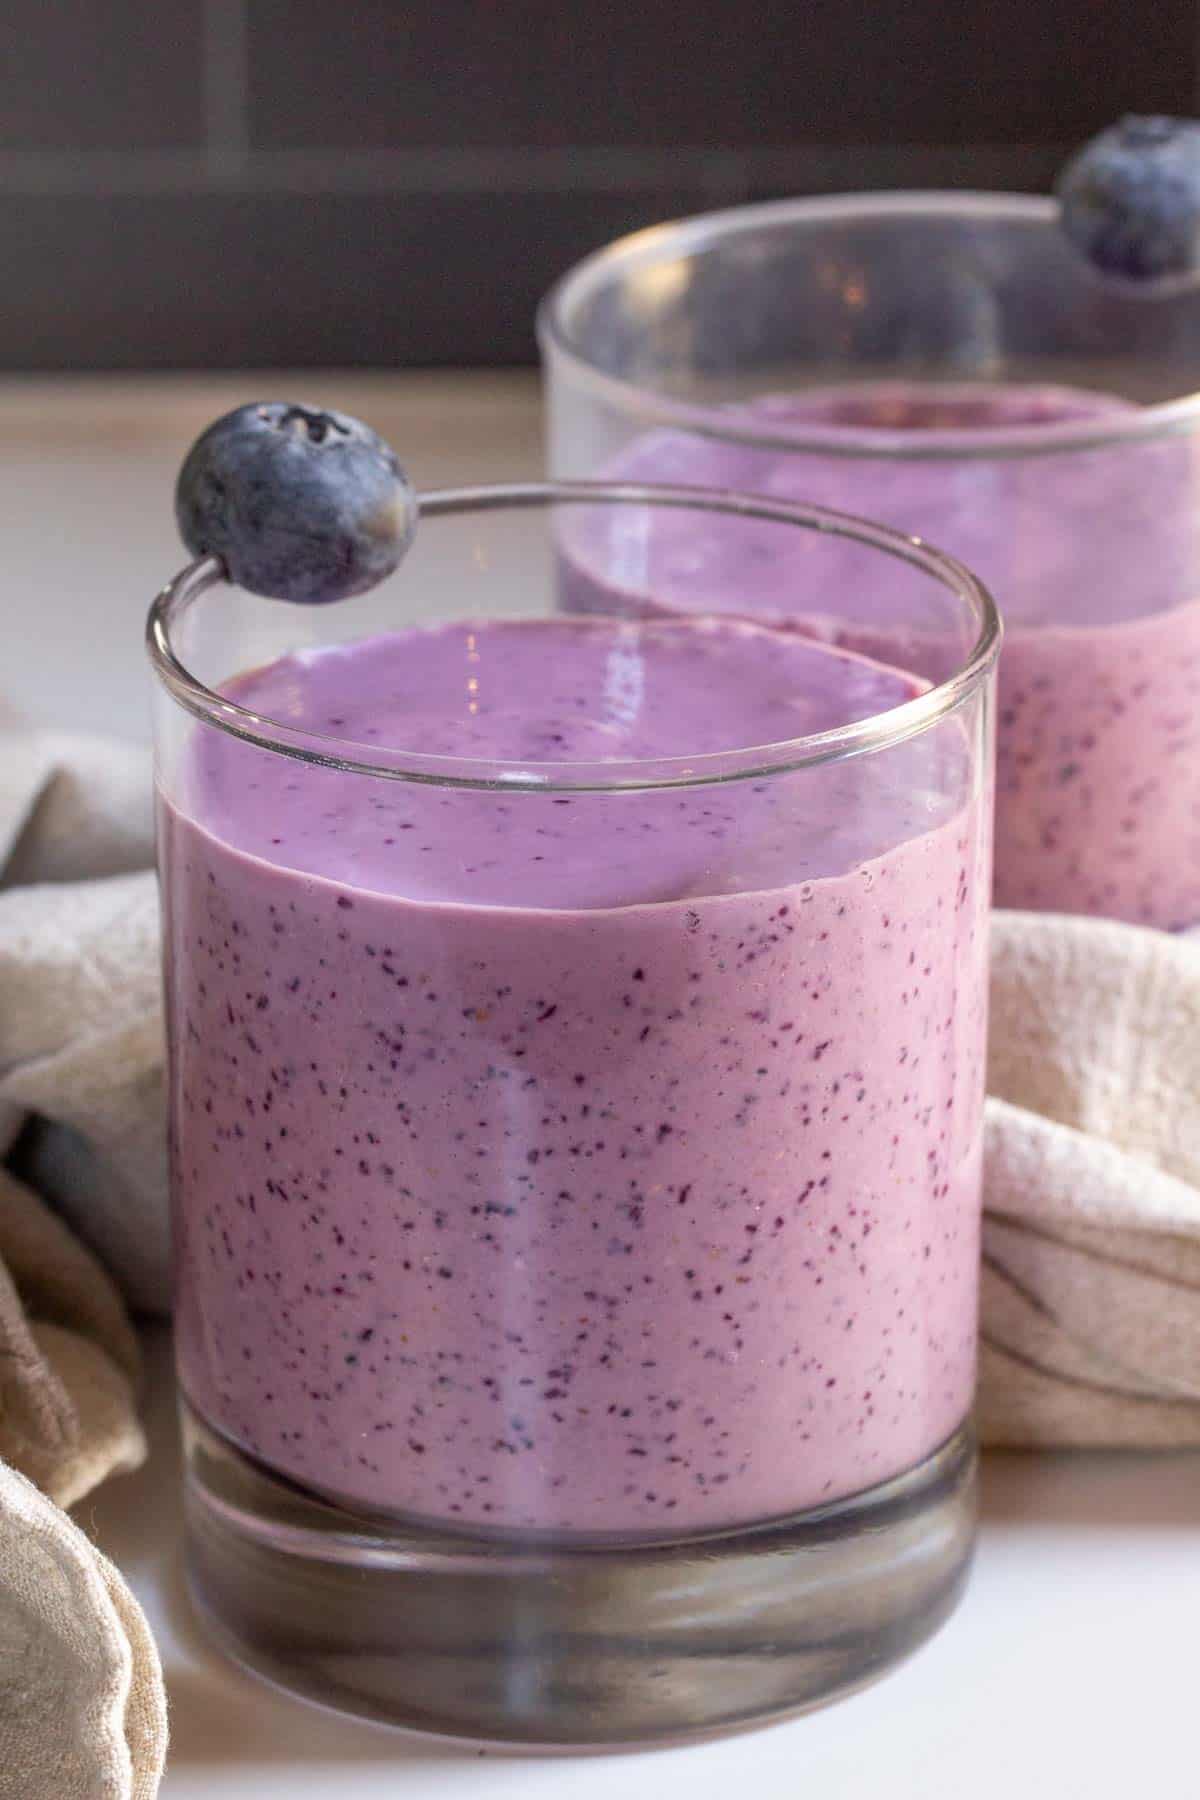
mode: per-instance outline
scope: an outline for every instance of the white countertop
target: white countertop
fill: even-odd
[[[150,1463],[101,1489],[77,1513],[134,1584],[162,1649],[172,1707],[172,1750],[162,1800],[540,1800],[585,1800],[615,1791],[630,1800],[687,1792],[700,1800],[724,1800],[739,1789],[759,1800],[1014,1800],[1107,1800],[1200,1794],[1193,1625],[1200,1616],[1200,1455],[985,1458],[984,1521],[977,1564],[963,1606],[935,1640],[877,1687],[818,1715],[703,1746],[612,1758],[522,1757],[446,1749],[326,1715],[268,1689],[212,1653],[193,1622],[179,1579],[179,1475],[166,1333],[150,1339]],[[527,375],[361,376],[0,382],[0,507],[6,563],[0,615],[0,690],[37,722],[148,735],[140,630],[149,596],[182,562],[170,515],[171,486],[182,450],[210,417],[247,397],[295,393],[365,414],[400,446],[419,484],[526,477],[540,467],[536,382]]]

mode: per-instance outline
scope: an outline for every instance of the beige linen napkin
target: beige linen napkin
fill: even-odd
[[[112,1473],[138,1466],[146,1452],[134,1399],[140,1359],[121,1296],[102,1264],[40,1198],[0,1167],[0,1800],[154,1800],[168,1735],[160,1664],[145,1619],[121,1577],[63,1511]],[[161,1063],[153,913],[121,879],[91,880],[145,863],[149,850],[146,764],[139,753],[83,740],[23,738],[0,743],[0,870],[10,891],[0,894],[0,1154],[10,1145],[29,1107],[64,1122],[39,1131],[43,1151],[78,1140],[88,1171],[109,1171],[111,1219],[88,1214],[93,1236],[131,1254],[134,1287],[150,1280],[136,1220],[122,1218],[113,1184],[137,1146],[161,1136],[161,1095],[127,1081],[135,1056],[155,1071]],[[146,1212],[153,1244],[164,1241],[161,1168]],[[56,887],[18,886],[25,879],[75,884]],[[87,1208],[86,1189],[70,1197]]]
[[[0,739],[0,1091],[0,1156],[31,1113],[40,1123],[23,1149],[23,1170],[105,1262],[133,1306],[165,1313],[169,1301],[158,915],[154,880],[151,787],[147,755],[138,747],[80,735],[22,733],[13,728]]]
[[[0,1170],[0,1800],[154,1800],[163,1766],[167,1737],[166,1702],[159,1660],[144,1617],[120,1575],[61,1509],[81,1499],[110,1474],[139,1465],[146,1451],[133,1396],[139,1368],[137,1345],[118,1291],[101,1266],[39,1199]]]
[[[1200,941],[1097,920],[1001,912],[994,916],[985,1198],[980,1423],[985,1442],[1014,1445],[1175,1446],[1200,1444]]]
[[[15,1471],[0,1464],[0,1800],[155,1800],[162,1771],[167,1739],[166,1705],[158,1657],[146,1621],[115,1568],[38,1488]]]
[[[154,1800],[167,1743],[166,1701],[159,1660],[145,1619],[118,1572],[61,1509],[82,1498],[111,1473],[138,1466],[146,1453],[133,1395],[139,1368],[137,1345],[119,1293],[100,1264],[36,1197],[0,1168],[0,1800]]]
[[[145,1442],[136,1416],[135,1389],[140,1370],[137,1345],[118,1292],[100,1264],[40,1200],[0,1168],[0,1458],[23,1472],[63,1507],[73,1505],[110,1473],[139,1466],[145,1455]]]

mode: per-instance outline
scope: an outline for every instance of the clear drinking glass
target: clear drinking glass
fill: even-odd
[[[235,590],[210,561],[176,578],[150,612],[169,1037],[177,1350],[185,1435],[188,1578],[199,1610],[232,1654],[290,1688],[352,1712],[446,1736],[537,1744],[617,1745],[696,1735],[815,1703],[882,1671],[930,1633],[954,1605],[972,1549],[974,1458],[968,1423],[975,1357],[996,614],[985,591],[954,561],[878,527],[791,505],[680,490],[561,484],[428,494],[403,568],[376,592],[327,608],[280,605]],[[716,607],[745,559],[808,587],[827,617],[872,620],[877,588],[925,660],[921,680],[818,642],[721,619],[648,620],[646,599],[685,571]]]
[[[999,684],[995,894],[1000,906],[1094,913],[1175,929],[1200,922],[1200,290],[1149,291],[1100,276],[1067,243],[1050,200],[971,194],[860,195],[735,209],[643,232],[590,257],[562,280],[542,305],[540,334],[548,386],[551,474],[723,486],[840,508],[928,538],[968,562],[994,593],[1007,625]],[[767,589],[749,568],[727,602],[745,615],[803,626],[811,597]],[[894,660],[895,646],[884,633],[874,647]]]

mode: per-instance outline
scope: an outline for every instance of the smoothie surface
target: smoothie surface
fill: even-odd
[[[194,778],[196,815],[225,843],[274,863],[408,897],[552,908],[646,903],[696,892],[720,893],[849,868],[946,814],[927,745],[919,740],[886,756],[759,782],[746,779],[672,790],[588,795],[443,789],[404,781],[326,778],[289,757],[247,754],[238,740],[211,732],[199,742]],[[230,682],[227,692],[249,710],[369,755],[377,744],[437,756],[485,759],[520,775],[543,764],[587,765],[603,785],[608,765],[664,757],[691,757],[788,741],[888,712],[924,691],[927,683],[859,655],[734,620],[551,619],[445,624],[288,656]]]

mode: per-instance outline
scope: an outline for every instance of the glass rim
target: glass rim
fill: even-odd
[[[701,786],[784,773],[891,747],[921,733],[961,705],[980,685],[995,664],[1002,634],[1000,616],[988,589],[957,559],[917,538],[831,509],[695,487],[545,481],[438,489],[418,495],[418,522],[469,513],[564,505],[642,505],[725,513],[847,538],[921,569],[970,608],[979,622],[975,641],[951,676],[897,706],[850,724],[788,740],[697,754],[584,762],[553,762],[439,755],[383,747],[296,728],[242,706],[203,683],[176,654],[171,635],[180,618],[210,589],[228,584],[222,564],[210,556],[183,568],[157,595],[146,619],[145,642],[154,675],[168,696],[199,721],[253,746],[341,772],[426,785],[515,793],[625,792]],[[735,613],[720,617],[756,624]]]
[[[1050,423],[919,431],[825,424],[772,429],[747,422],[722,405],[687,401],[599,369],[572,339],[567,316],[580,299],[627,270],[653,265],[663,254],[694,255],[761,228],[879,217],[949,217],[1057,228],[1059,204],[1051,197],[970,190],[898,190],[784,199],[711,211],[653,225],[615,239],[574,264],[549,288],[537,308],[536,331],[544,359],[559,358],[583,387],[649,425],[678,425],[691,433],[747,447],[898,460],[993,459],[1043,456],[1118,446],[1185,432],[1200,424],[1200,391],[1137,407],[1098,423],[1094,418]],[[1080,267],[1100,285],[1133,294],[1133,285],[1092,271],[1081,256]],[[1138,294],[1137,304],[1153,305],[1155,294]],[[1179,284],[1163,284],[1156,293],[1176,294]],[[965,388],[972,383],[961,378],[945,385]]]

